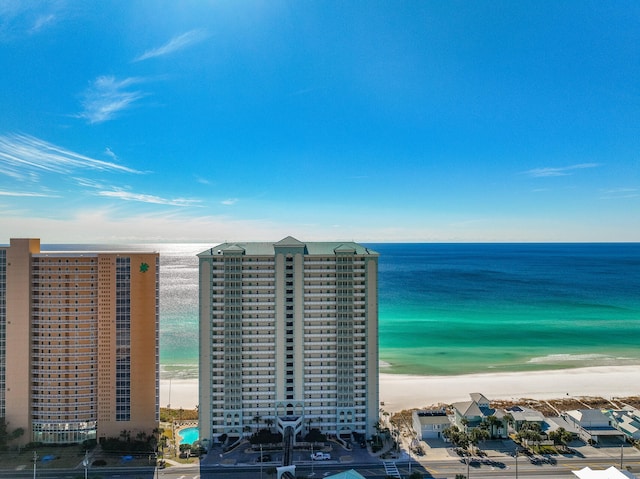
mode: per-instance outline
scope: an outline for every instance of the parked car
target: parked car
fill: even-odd
[[[310,455],[312,461],[313,460],[330,460],[331,458],[330,454],[321,452],[317,452]]]

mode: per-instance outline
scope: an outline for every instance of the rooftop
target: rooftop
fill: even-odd
[[[360,255],[365,255],[378,256],[379,253],[355,242],[311,242],[305,243],[289,236],[277,242],[243,242],[223,243],[206,250],[197,255],[200,257],[206,257],[220,255],[226,252],[236,252],[250,256],[273,256],[276,248],[303,248],[306,255],[333,255],[337,253],[350,253]]]
[[[574,475],[581,479],[637,479],[635,475],[627,471],[622,471],[612,466],[605,470],[593,470],[587,466],[582,469],[577,471],[572,471]]]

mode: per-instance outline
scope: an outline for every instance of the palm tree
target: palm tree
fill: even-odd
[[[258,431],[259,425],[260,422],[262,418],[257,414],[256,414],[253,419],[256,424],[256,432]]]
[[[265,421],[265,423],[268,427],[271,432],[271,427],[273,426],[274,422],[275,421],[271,418],[266,418]]]
[[[564,428],[560,428],[558,428],[563,430],[562,431],[560,437],[561,442],[565,445],[573,440],[574,434],[569,431],[563,429]]]
[[[528,442],[539,443],[542,439],[541,429],[539,424],[535,423],[524,423],[521,428],[516,437],[519,441],[523,441],[523,440]]]
[[[166,446],[167,448],[168,442],[168,437],[164,435],[162,435],[159,439],[159,445],[161,449],[162,454],[164,457],[164,450]]]
[[[164,430],[160,428],[157,427],[152,430],[152,434],[151,438],[153,439],[153,443],[154,449],[157,449],[157,447],[159,440],[160,435],[164,432]]]
[[[456,447],[467,450],[470,442],[470,436],[465,432],[461,431],[457,426],[453,425],[453,426],[443,429],[442,435],[448,440]]]
[[[503,419],[509,427],[510,426],[515,429],[515,421],[511,413],[507,413],[503,418]]]
[[[572,433],[566,430],[562,427],[559,427],[558,429],[549,433],[549,438],[553,440],[555,444],[560,444],[565,445],[573,439]]]
[[[502,420],[501,420],[494,415],[490,415],[485,419],[490,431],[490,436],[492,439],[497,436],[497,430],[504,425]]]
[[[470,444],[474,446],[477,450],[479,442],[490,438],[490,432],[483,428],[478,427],[472,429],[468,436],[469,436],[469,440]]]
[[[19,438],[24,435],[24,431],[25,432],[23,428],[20,427],[12,431],[9,437],[10,440],[14,440]]]
[[[461,425],[464,426],[464,431],[467,432],[467,427],[469,423],[469,421],[466,417],[462,417],[460,421]]]

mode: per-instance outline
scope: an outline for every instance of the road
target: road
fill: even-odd
[[[621,466],[608,457],[586,458],[573,457],[569,458],[561,457],[553,464],[533,464],[525,457],[520,457],[518,460],[516,477],[516,461],[514,457],[502,458],[494,464],[482,464],[476,461],[473,465],[468,467],[466,463],[459,461],[445,460],[425,461],[426,470],[433,478],[454,478],[456,474],[468,475],[469,479],[478,478],[493,478],[497,479],[512,478],[529,478],[545,476],[575,478],[571,471],[580,469],[586,466],[596,469],[605,469],[613,465]],[[632,471],[640,471],[640,459],[623,462],[624,467],[630,466]]]
[[[518,461],[517,476],[515,458],[507,457],[493,463],[474,463],[468,467],[468,479],[480,478],[493,479],[538,479],[542,477],[555,478],[576,478],[570,471],[580,469],[586,466],[596,469],[604,469],[612,465],[619,466],[611,458],[603,457],[592,458],[560,457],[555,464],[531,464],[527,458],[521,457]],[[256,465],[242,466],[203,465],[197,466],[171,467],[163,470],[155,471],[151,468],[91,468],[88,479],[257,479],[261,477],[260,467]],[[307,462],[296,467],[296,476],[318,478],[350,469],[355,469],[368,479],[384,479],[388,476],[382,463],[313,463]],[[401,476],[405,478],[412,472],[417,470],[423,473],[425,478],[452,479],[458,474],[467,475],[467,465],[460,460],[452,459],[422,461],[426,469],[416,462],[400,461],[395,462]],[[37,471],[36,479],[84,479],[84,469]],[[0,478],[16,479],[33,477],[33,470],[15,471],[0,471]],[[624,467],[630,467],[633,472],[640,471],[640,459],[635,458],[624,462]],[[265,465],[262,470],[262,479],[272,479],[276,477],[267,473],[271,466]]]

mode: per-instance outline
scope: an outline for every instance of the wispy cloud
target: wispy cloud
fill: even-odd
[[[236,198],[229,198],[231,199],[226,199],[222,201],[221,200],[221,204],[228,206],[230,206],[236,204],[239,200]]]
[[[0,173],[10,177],[16,180],[37,182],[41,173],[54,173],[68,175],[75,171],[84,170],[111,171],[125,173],[140,173],[139,171],[111,162],[98,160],[69,150],[29,135],[21,134],[0,135]]]
[[[60,197],[56,195],[51,195],[42,193],[24,192],[5,191],[1,190],[0,191],[0,196],[21,197],[49,197],[51,198]]]
[[[46,27],[55,23],[56,19],[56,15],[52,14],[44,14],[38,16],[35,20],[31,28],[29,29],[29,33],[34,34],[39,32]]]
[[[640,191],[636,188],[632,188],[622,187],[620,188],[616,188],[604,190],[602,192],[600,199],[610,200],[613,199],[621,199],[640,198]]]
[[[127,201],[133,201],[145,203],[175,206],[184,207],[197,206],[200,200],[177,198],[171,199],[163,198],[158,196],[136,193],[119,189],[116,189],[108,191],[101,191],[97,193],[100,196],[115,198]]]
[[[26,34],[36,34],[57,23],[61,17],[60,12],[64,7],[64,2],[25,2],[6,0],[0,0],[0,41],[5,40],[11,40],[22,37]]]
[[[148,50],[136,58],[132,61],[137,62],[166,55],[177,51],[204,40],[207,36],[206,31],[199,29],[195,29],[174,37],[162,46]]]
[[[126,78],[122,80],[118,80],[113,76],[99,76],[84,93],[82,102],[83,110],[77,117],[84,118],[91,124],[104,122],[113,119],[118,113],[131,107],[139,100],[148,95],[144,92],[139,90],[132,89],[133,86],[143,82],[143,78],[133,77]]]
[[[105,150],[105,154],[112,158],[114,161],[118,161],[118,158],[116,154],[108,147]]]
[[[77,177],[72,178],[77,182],[77,184],[83,187],[91,188],[96,189],[102,189],[107,187],[102,183],[96,180],[87,178]]]
[[[581,164],[577,164],[564,167],[547,167],[537,168],[525,171],[524,174],[533,177],[552,177],[572,175],[573,171],[583,169],[594,168],[601,165],[597,163],[583,163]]]

